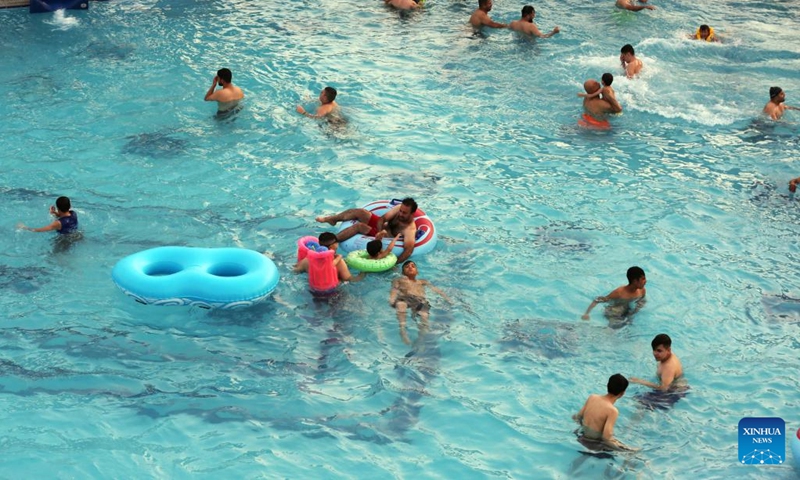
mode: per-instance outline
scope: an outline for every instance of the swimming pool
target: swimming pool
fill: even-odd
[[[391,477],[648,478],[759,476],[766,470],[736,465],[736,425],[743,416],[778,416],[798,427],[800,289],[797,284],[797,200],[789,197],[785,184],[796,175],[798,114],[790,111],[778,125],[756,120],[772,84],[786,88],[788,105],[799,105],[796,15],[787,3],[722,1],[707,5],[659,2],[657,11],[632,14],[607,5],[537,2],[537,24],[546,31],[559,24],[562,34],[530,43],[500,31],[475,39],[464,26],[474,2],[428,0],[427,11],[403,17],[377,3],[188,1],[93,2],[88,12],[33,16],[21,9],[0,11],[4,172],[0,185],[3,206],[0,395],[4,476],[59,477]],[[313,217],[382,198],[412,195],[437,224],[438,250],[419,261],[420,273],[456,300],[451,309],[432,294],[432,332],[410,349],[399,340],[394,312],[387,306],[390,276],[372,275],[328,302],[313,300],[302,277],[291,276],[296,238],[321,231]],[[109,278],[115,261],[134,252],[161,245],[249,248],[268,252],[282,272],[274,300],[237,312],[144,307],[124,296]],[[620,401],[616,436],[644,451],[611,459],[580,455],[571,418],[589,393],[600,393],[611,373],[651,378],[655,368],[648,342],[661,331],[671,335],[693,390],[669,412],[643,410],[632,397],[645,389],[633,386]],[[641,80],[613,82],[625,111],[609,133],[577,128],[580,84],[607,71],[618,74],[618,48],[632,42],[646,69]],[[611,330],[597,309],[589,323],[579,319],[592,298],[624,283],[626,268],[641,265],[648,275],[648,304],[629,326]],[[48,221],[47,209],[59,195],[69,195],[80,215],[84,238],[73,244],[54,243],[51,236],[15,230],[17,221],[40,227]],[[217,68],[228,66],[247,95],[245,109],[229,120],[214,119],[214,106],[201,100]],[[348,125],[340,129],[322,126],[293,112],[299,102],[311,108],[321,87],[335,85]],[[682,38],[702,20],[730,41],[719,45],[699,44]],[[515,19],[522,4],[498,0],[491,16],[500,22]],[[775,478],[794,478],[794,471],[788,465],[768,470]]]

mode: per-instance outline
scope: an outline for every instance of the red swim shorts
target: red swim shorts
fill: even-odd
[[[367,234],[367,236],[371,236],[374,237],[376,236],[378,232],[377,227],[379,221],[381,217],[378,216],[373,213],[370,212],[371,216],[369,221],[368,224],[370,228],[370,230]]]
[[[584,127],[593,128],[603,129],[607,129],[611,128],[611,124],[606,119],[599,120],[586,113],[583,113],[582,118],[578,120],[578,124]]]

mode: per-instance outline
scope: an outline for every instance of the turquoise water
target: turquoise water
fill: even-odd
[[[797,200],[787,195],[786,182],[800,173],[796,166],[800,114],[789,111],[779,124],[757,119],[772,84],[784,87],[789,105],[799,105],[797,15],[791,3],[722,1],[709,4],[659,2],[657,11],[631,14],[600,3],[537,2],[537,23],[544,32],[559,24],[563,33],[541,42],[520,40],[503,31],[472,39],[464,23],[475,3],[428,0],[427,11],[403,17],[375,2],[186,1],[93,2],[88,12],[29,15],[25,9],[0,10],[0,70],[3,162],[0,252],[0,415],[3,477],[115,477],[458,478],[664,478],[795,477],[791,463],[767,470],[737,465],[737,422],[744,416],[782,416],[790,432],[800,426],[798,241]],[[387,304],[391,274],[345,286],[335,301],[315,301],[292,269],[296,238],[321,231],[312,218],[382,198],[412,195],[435,221],[441,240],[435,252],[419,260],[420,273],[456,300],[452,309],[432,293],[432,331],[409,348],[400,341],[394,312]],[[246,311],[142,307],[121,293],[110,280],[111,267],[123,256],[159,245],[248,248],[268,252],[283,278],[272,300]],[[616,436],[643,452],[609,459],[581,455],[571,419],[589,393],[600,393],[612,372],[652,379],[655,366],[648,342],[660,332],[670,333],[693,390],[670,411],[647,411],[635,399],[636,385],[620,400]],[[582,80],[619,71],[618,51],[631,42],[646,65],[642,79],[613,82],[625,113],[608,133],[577,128]],[[648,304],[627,327],[610,329],[598,306],[589,323],[579,319],[592,298],[625,283],[625,270],[636,263],[648,273]],[[85,236],[70,246],[15,228],[15,224],[46,225],[48,208],[60,194],[70,196]],[[202,101],[216,69],[227,66],[247,95],[245,109],[229,120],[214,119],[215,106]],[[342,129],[320,125],[293,112],[296,104],[313,107],[320,88],[335,85],[348,125]],[[728,41],[718,46],[683,39],[700,21],[710,24]],[[515,19],[522,4],[498,0],[491,15],[500,22]]]

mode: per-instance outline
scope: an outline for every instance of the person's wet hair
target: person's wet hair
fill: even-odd
[[[633,266],[628,269],[626,274],[628,279],[629,283],[632,283],[640,278],[645,277],[645,273],[643,269],[637,266]]]
[[[621,49],[621,53],[623,54],[630,53],[631,55],[635,55],[634,49],[632,45],[630,44],[625,44]]]
[[[223,82],[230,83],[232,80],[232,71],[227,68],[223,68],[219,70],[218,69],[217,75],[219,79],[225,81]]]
[[[60,196],[56,201],[56,207],[59,212],[65,213],[70,211],[71,207],[71,203],[69,198],[65,196]]]
[[[661,333],[657,335],[651,342],[652,350],[656,350],[659,346],[663,346],[668,349],[671,348],[671,338],[666,334]]]
[[[769,89],[770,100],[771,99],[772,99],[779,95],[782,91],[783,90],[779,87],[775,86]]]
[[[338,240],[335,234],[330,232],[324,232],[319,235],[318,240],[320,245],[325,247],[329,247],[338,241]]]
[[[535,14],[535,10],[533,6],[527,5],[522,8],[521,14],[523,17],[530,14]]]
[[[402,205],[408,206],[411,210],[411,213],[415,213],[418,207],[418,206],[414,199],[410,197],[407,197],[402,200]]]
[[[625,392],[630,382],[621,374],[617,373],[609,377],[607,385],[607,390],[609,394],[615,395],[619,395]]]
[[[479,0],[478,3],[479,7],[482,7],[486,5],[490,0]]]
[[[333,102],[335,99],[337,95],[337,91],[335,88],[328,86],[323,89],[324,94],[325,93],[326,97],[329,102]]]
[[[604,73],[601,78],[604,85],[609,86],[613,83],[613,75],[610,73]]]
[[[382,248],[382,242],[379,240],[373,240],[368,242],[366,246],[366,250],[368,254],[372,257],[376,256],[381,252]]]
[[[708,25],[704,24],[702,25],[700,25],[699,30],[702,32],[710,32],[710,28]]]
[[[415,262],[411,260],[407,260],[409,261],[404,262],[401,269],[401,270],[404,274],[406,269],[409,265],[415,265]]]

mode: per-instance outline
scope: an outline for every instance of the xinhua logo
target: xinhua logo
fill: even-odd
[[[747,417],[741,419],[738,425],[738,451],[739,463],[747,465],[778,465],[783,463],[785,459],[785,423],[783,419],[775,417],[761,418]]]

